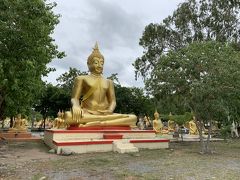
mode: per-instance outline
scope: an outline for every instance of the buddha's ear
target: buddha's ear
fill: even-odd
[[[89,71],[90,72],[92,72],[93,68],[92,63],[87,62],[89,63],[87,63]]]

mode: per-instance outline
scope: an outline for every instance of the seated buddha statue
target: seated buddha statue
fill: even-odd
[[[144,123],[146,128],[151,127],[151,121],[149,117],[148,116],[144,116]]]
[[[21,118],[21,114],[18,114],[13,123],[13,124],[12,128],[9,128],[9,131],[20,132],[28,131],[27,130],[27,126],[26,128],[25,123]]]
[[[54,119],[53,126],[54,129],[59,129],[66,128],[66,126],[65,122],[63,118],[64,113],[59,110],[59,112],[57,114],[57,118]]]
[[[75,78],[71,99],[72,107],[71,111],[67,111],[64,116],[66,123],[70,126],[77,126],[81,127],[92,126],[135,126],[137,118],[135,115],[127,114],[123,114],[113,113],[116,106],[116,99],[115,95],[114,86],[112,80],[106,79],[102,76],[103,71],[104,59],[103,55],[100,52],[97,43],[93,49],[93,51],[87,60],[87,64],[89,69],[90,75],[82,75]]]
[[[158,111],[157,113],[157,109],[154,114],[153,126],[153,130],[157,133],[155,134],[161,134],[162,133],[163,125],[163,124],[161,120]]]
[[[189,134],[192,135],[198,135],[199,134],[198,131],[197,126],[195,122],[195,116],[192,117],[194,118],[190,121],[189,122]]]

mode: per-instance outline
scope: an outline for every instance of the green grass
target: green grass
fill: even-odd
[[[240,150],[240,140],[230,140],[232,141],[212,142],[211,146],[214,148],[216,153],[209,155],[201,155],[199,152],[200,148],[198,142],[192,143],[184,142],[171,144],[169,149],[149,150],[141,150],[137,153],[121,154],[112,152],[104,153],[95,153],[81,154],[69,156],[57,156],[49,153],[49,159],[36,159],[33,161],[26,161],[20,172],[15,169],[15,179],[26,177],[30,177],[33,179],[38,179],[44,176],[49,179],[53,179],[59,177],[63,177],[63,179],[86,179],[89,177],[92,179],[135,179],[139,180],[144,179],[171,179],[178,180],[193,179],[200,180],[205,179],[230,180],[239,179],[240,175],[240,158],[239,154]],[[43,143],[36,144],[32,143],[22,145],[16,144],[9,145],[11,149],[27,151],[37,149],[47,153],[48,150]],[[14,165],[9,165],[9,169],[14,170]]]

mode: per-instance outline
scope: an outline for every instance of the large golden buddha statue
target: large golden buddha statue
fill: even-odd
[[[97,42],[92,53],[88,58],[87,63],[90,73],[89,75],[78,76],[75,80],[72,92],[72,97],[71,99],[72,107],[71,111],[65,112],[65,120],[68,125],[80,126],[134,126],[137,119],[136,115],[121,114],[113,113],[116,106],[116,100],[115,96],[114,85],[112,81],[108,79],[105,79],[102,75],[103,71],[104,59],[103,55],[100,53]]]

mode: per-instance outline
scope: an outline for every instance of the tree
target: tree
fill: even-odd
[[[234,42],[237,48],[240,48],[239,39],[240,41],[240,14],[239,16],[240,8],[240,1],[230,0],[231,1],[221,0],[188,0],[180,5],[174,12],[173,15],[166,18],[159,24],[154,24],[152,23],[145,27],[145,29],[139,43],[144,49],[143,56],[136,59],[134,66],[136,70],[136,78],[140,75],[145,79],[148,79],[151,71],[155,69],[155,65],[161,60],[161,55],[166,53],[171,50],[176,50],[185,46],[195,41],[206,41],[211,40],[223,42]]]
[[[181,82],[185,82],[185,80],[180,78],[181,73],[176,71],[174,73],[178,74],[180,77],[175,76],[177,79],[172,78],[171,85],[175,84],[175,87],[163,90],[161,84],[154,82],[155,80],[154,74],[158,71],[162,71],[158,64],[160,64],[164,55],[171,56],[172,53],[194,42],[214,41],[223,42],[227,42],[233,46],[235,50],[240,50],[240,44],[239,40],[240,30],[239,16],[240,5],[240,1],[211,0],[189,0],[179,5],[172,15],[167,17],[159,24],[154,24],[152,23],[145,27],[144,33],[140,40],[139,44],[144,48],[143,56],[136,59],[134,63],[136,77],[143,76],[146,88],[152,93],[159,91],[159,93],[152,94],[159,101],[161,106],[167,109],[173,109],[178,114],[182,114],[186,111],[190,110],[189,106],[186,102],[186,98],[179,93],[172,95],[171,89],[179,90],[179,92],[187,91],[190,89],[185,89]],[[221,109],[225,108],[224,112],[227,112],[232,115],[234,107],[239,107],[238,100],[235,100],[231,102],[225,101],[221,105]],[[226,116],[221,117],[222,113],[216,107],[220,105],[216,103],[215,108],[220,120],[226,117]],[[169,68],[175,67],[174,61]],[[237,110],[235,110],[234,116],[237,117]],[[201,86],[199,90],[206,92]],[[214,87],[211,83],[208,87]],[[207,105],[204,110],[208,111]],[[170,58],[168,60],[170,61],[174,58]],[[193,65],[192,69],[196,69]],[[165,69],[167,75],[168,70]],[[189,58],[191,62],[191,55]],[[196,99],[197,102],[200,99]]]
[[[117,106],[116,107],[115,112],[124,113],[128,114],[129,113],[133,113],[138,116],[141,115],[153,115],[155,109],[155,105],[153,99],[152,99],[148,96],[144,95],[144,93],[143,89],[134,87],[123,87],[120,85],[115,85],[115,90]]]
[[[5,116],[13,116],[18,113],[29,111],[32,105],[44,87],[44,83],[42,82],[41,77],[46,75],[51,69],[46,68],[46,64],[50,62],[54,58],[62,58],[65,54],[58,51],[57,46],[54,42],[54,40],[51,36],[55,27],[59,22],[59,15],[55,15],[52,10],[57,5],[54,3],[47,3],[43,0],[0,0],[0,54],[0,120]]]
[[[236,51],[229,43],[209,42],[195,42],[184,48],[180,49],[177,51],[170,51],[165,55],[161,55],[161,60],[157,63],[148,80],[146,80],[146,85],[151,93],[156,97],[166,97],[166,99],[176,98],[182,101],[174,101],[179,106],[184,106],[185,110],[193,112],[197,120],[202,144],[202,152],[210,152],[209,143],[209,139],[211,131],[210,127],[208,139],[206,145],[203,141],[201,132],[204,124],[209,122],[211,124],[212,120],[221,120],[226,119],[229,114],[234,118],[238,118],[240,114],[240,96],[239,92],[240,84],[240,51]]]
[[[41,97],[35,105],[34,108],[37,112],[39,112],[43,115],[44,121],[47,117],[52,116],[52,117],[56,116],[58,111],[61,110],[65,110],[70,108],[70,97],[63,88],[56,86],[51,85],[53,84],[46,84],[45,89],[43,92]]]

